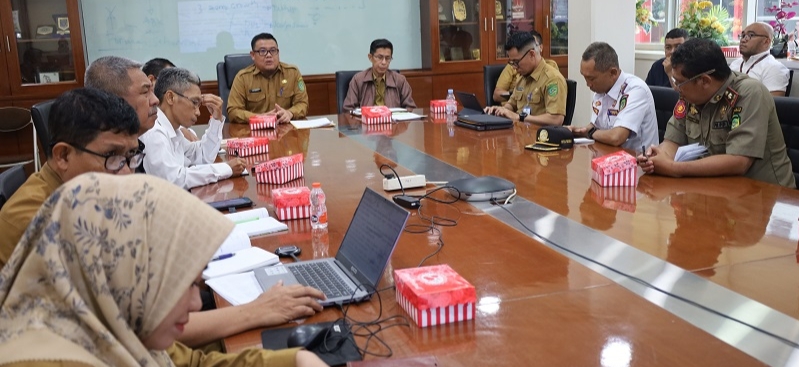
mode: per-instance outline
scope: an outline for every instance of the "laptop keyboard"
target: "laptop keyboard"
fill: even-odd
[[[300,283],[316,288],[323,292],[328,299],[338,297],[347,296],[351,296],[350,288],[342,281],[334,270],[332,265],[328,262],[318,262],[316,263],[299,263],[293,266],[289,267],[290,270]]]

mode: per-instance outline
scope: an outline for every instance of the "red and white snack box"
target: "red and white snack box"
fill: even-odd
[[[592,172],[592,179],[602,186],[636,186],[637,182],[637,161],[633,156],[624,151],[619,151],[614,153],[593,159],[591,164]]]
[[[303,154],[299,153],[294,155],[271,160],[258,164],[254,168],[257,183],[281,184],[303,176]]]
[[[242,157],[268,153],[268,145],[269,139],[261,137],[250,137],[248,138],[241,138],[229,139],[227,142],[227,148],[228,154]]]
[[[418,326],[423,327],[474,319],[475,312],[476,292],[474,287],[446,264],[433,266],[395,270],[394,277],[397,301],[407,312]]]
[[[361,107],[362,119],[363,124],[368,124],[391,123],[392,121],[392,116],[391,112],[389,108],[385,106],[367,106],[367,107]]]
[[[627,186],[613,186],[603,187],[593,180],[590,187],[592,196],[602,207],[615,210],[620,210],[634,213],[636,208],[636,191],[635,187]]]
[[[259,115],[254,115],[249,118],[249,123],[251,130],[270,129],[274,129],[276,126],[276,114],[257,114]]]
[[[445,114],[446,112],[446,100],[442,99],[440,100],[431,100],[430,103],[430,113],[433,114]]]
[[[307,187],[291,187],[289,188],[278,188],[272,190],[272,198],[275,209],[275,214],[279,220],[287,220],[303,218],[310,218],[310,189]]]

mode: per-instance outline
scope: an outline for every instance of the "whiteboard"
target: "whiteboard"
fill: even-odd
[[[197,72],[203,80],[216,80],[216,65],[226,54],[250,52],[251,37],[262,32],[272,33],[278,41],[281,61],[299,66],[302,75],[329,74],[339,70],[361,70],[370,66],[367,56],[370,42],[378,38],[387,38],[394,44],[394,59],[391,64],[391,69],[417,69],[422,67],[420,12],[419,0],[121,0],[81,0],[81,8],[85,51],[89,63],[100,57],[109,55],[124,56],[143,63],[154,57],[165,57],[177,65]]]

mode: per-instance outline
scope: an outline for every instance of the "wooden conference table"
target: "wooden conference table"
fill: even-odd
[[[287,221],[289,232],[252,239],[254,245],[270,250],[289,243],[302,247],[301,259],[334,256],[366,185],[385,195],[378,167],[384,163],[395,165],[400,174],[424,173],[429,181],[446,181],[460,175],[495,175],[516,183],[519,197],[509,208],[538,233],[533,236],[502,210],[488,204],[423,202],[422,215],[456,219],[457,226],[437,226],[445,243],[440,253],[426,261],[425,265],[448,264],[476,287],[478,299],[476,320],[426,328],[413,325],[387,328],[379,334],[396,357],[434,355],[442,366],[502,365],[591,366],[738,366],[778,364],[791,360],[794,349],[764,334],[636,284],[551,245],[558,244],[715,309],[795,341],[799,315],[798,192],[743,178],[677,179],[643,175],[636,190],[605,191],[591,184],[590,159],[619,149],[600,144],[582,145],[564,151],[542,153],[524,149],[524,145],[534,142],[537,125],[518,124],[511,130],[481,132],[463,129],[438,118],[380,126],[365,126],[349,115],[329,116],[339,127],[299,131],[286,124],[275,130],[251,132],[271,137],[269,154],[246,158],[252,163],[301,152],[305,155],[305,177],[289,184],[309,186],[316,181],[323,183],[330,217],[327,244],[313,243],[308,220]],[[244,196],[273,211],[269,190],[280,185],[257,184],[252,176],[224,181],[191,190],[207,202]],[[392,286],[392,270],[414,267],[436,249],[436,235],[407,233],[403,233],[380,286]],[[348,309],[348,315],[363,322],[405,313],[397,304],[392,289]],[[223,340],[227,351],[261,346],[260,330],[252,330]],[[342,317],[339,309],[329,308],[304,322],[330,321]],[[250,136],[249,126],[228,124],[225,137]],[[377,354],[387,354],[389,349],[359,337],[359,346]],[[408,223],[425,224],[415,211]],[[228,303],[217,297],[220,308]]]

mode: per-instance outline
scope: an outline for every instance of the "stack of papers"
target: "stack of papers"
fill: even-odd
[[[274,265],[280,262],[277,255],[257,247],[249,247],[232,253],[233,256],[228,257],[224,259],[209,262],[202,274],[203,279],[211,279],[228,275],[241,273],[250,271],[257,268]]]
[[[407,112],[407,109],[403,108],[389,108],[389,110],[393,113],[391,114],[398,113]],[[361,110],[361,108],[357,108],[350,113],[356,116],[360,116],[362,115]]]
[[[224,215],[236,224],[234,231],[239,231],[244,233],[250,237],[258,236],[260,235],[288,230],[288,226],[269,216],[267,208],[260,208],[234,213]]]
[[[676,152],[674,160],[678,162],[682,162],[695,160],[703,156],[707,153],[707,148],[698,144],[700,143],[696,143],[687,145],[683,146],[680,146]]]
[[[411,112],[407,112],[403,111],[404,112],[393,112],[392,115],[392,119],[395,121],[404,121],[422,119],[426,117],[423,115],[419,115]]]
[[[325,117],[320,118],[305,120],[289,121],[296,129],[305,129],[334,126],[333,122]]]
[[[263,291],[255,276],[253,271],[243,273],[228,275],[206,280],[206,284],[214,290],[218,294],[234,306],[236,306],[254,301]]]

